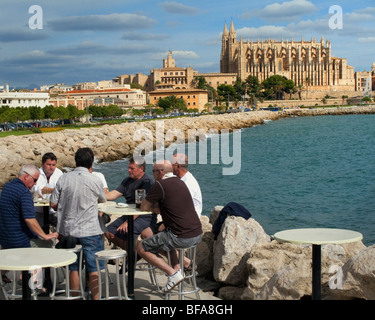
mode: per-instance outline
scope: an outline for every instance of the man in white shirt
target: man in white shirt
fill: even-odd
[[[43,155],[42,160],[42,165],[39,170],[39,176],[38,180],[36,184],[32,189],[32,193],[38,193],[39,197],[43,198],[48,200],[55,187],[58,180],[64,173],[57,167],[57,157],[52,152],[48,152]],[[36,217],[40,225],[43,227],[43,207],[35,207],[36,211]],[[55,211],[50,207],[50,220],[51,224],[56,225]]]
[[[173,169],[173,174],[180,178],[187,186],[190,192],[193,199],[195,210],[199,218],[201,216],[202,208],[202,196],[200,187],[197,181],[193,175],[188,171],[188,157],[184,154],[175,154],[171,161]]]

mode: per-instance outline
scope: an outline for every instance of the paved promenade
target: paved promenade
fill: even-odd
[[[151,283],[149,273],[148,271],[138,271],[138,269],[135,273],[134,291],[134,295],[136,300],[164,300],[164,295]],[[204,292],[201,289],[199,293],[201,300],[221,300],[212,295]],[[166,276],[159,271],[156,274],[160,287],[164,286],[167,280]],[[112,281],[115,281],[115,266],[111,265],[108,265]],[[110,285],[110,295],[116,295],[116,288],[114,283]],[[185,296],[185,300],[190,301],[196,300],[195,294],[192,294]],[[2,290],[0,290],[0,300],[4,300],[4,296]],[[173,300],[178,300],[179,298],[176,294],[170,298]],[[49,297],[39,297],[38,300],[49,300]],[[105,289],[103,284],[103,293]]]

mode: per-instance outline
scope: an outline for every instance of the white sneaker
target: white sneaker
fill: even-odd
[[[171,276],[168,276],[168,281],[166,285],[162,290],[163,293],[167,293],[169,292],[176,286],[181,282],[185,279],[184,278],[182,275],[180,270]]]

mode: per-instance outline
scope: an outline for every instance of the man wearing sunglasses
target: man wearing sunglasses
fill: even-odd
[[[32,196],[30,191],[37,181],[39,177],[39,170],[35,165],[29,164],[23,166],[19,172],[18,177],[4,185],[3,189],[0,196],[0,244],[4,249],[15,248],[31,247],[31,241],[41,239],[50,241],[59,235],[55,233],[46,234],[40,226],[35,217],[35,211]]]

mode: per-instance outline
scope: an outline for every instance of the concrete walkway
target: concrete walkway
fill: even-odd
[[[151,283],[149,272],[141,270],[137,270],[135,273],[134,288],[134,296],[136,300],[164,300],[165,298],[161,291],[157,290],[156,286]],[[209,293],[204,292],[200,289],[199,294],[201,300],[221,300]],[[160,287],[162,287],[166,284],[167,278],[160,270],[157,270],[156,274]],[[112,281],[115,281],[115,265],[108,265],[110,274]],[[196,294],[190,294],[186,295],[184,299],[189,301],[197,300]],[[115,283],[110,284],[110,295],[117,295]],[[2,290],[0,290],[0,300],[5,300]],[[171,300],[177,300],[180,298],[176,295],[172,295]],[[38,300],[49,300],[49,297],[38,297]],[[18,285],[19,290],[18,291],[21,295],[21,286]],[[102,287],[103,292],[105,292],[105,288],[104,283]],[[61,286],[64,287],[63,283]],[[199,280],[198,285],[199,287]]]

